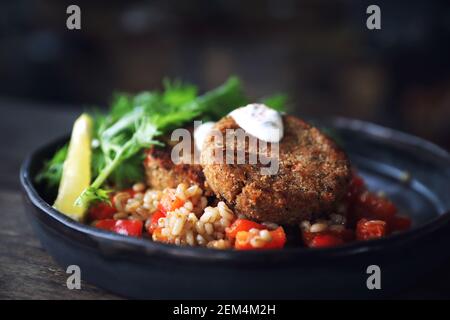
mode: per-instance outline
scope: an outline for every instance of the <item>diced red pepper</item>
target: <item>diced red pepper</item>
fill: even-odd
[[[253,221],[246,219],[238,219],[234,221],[234,222],[230,227],[226,228],[226,236],[231,240],[235,239],[238,232],[243,231],[248,231],[253,228],[260,230],[265,229],[267,229],[267,227],[263,225]]]
[[[388,224],[389,230],[389,232],[403,231],[407,230],[411,228],[412,223],[411,218],[403,216],[397,215],[390,219],[390,220]]]
[[[177,197],[176,196],[174,192],[168,192],[167,194],[163,196],[158,205],[158,210],[165,214],[181,207],[184,205],[185,201]]]
[[[276,230],[269,231],[271,236],[271,241],[267,242],[264,246],[258,248],[251,246],[251,240],[253,236],[249,231],[242,230],[237,232],[235,236],[235,249],[240,250],[268,249],[278,249],[283,248],[286,242],[286,235],[282,227],[278,227]],[[244,220],[246,219],[241,219]]]
[[[351,202],[355,200],[365,189],[365,184],[363,179],[354,172],[353,172],[351,181],[350,182],[347,194],[347,200]]]
[[[396,215],[397,209],[395,205],[389,200],[385,198],[377,196],[376,194],[365,191],[352,203],[349,203],[349,207],[347,217],[350,225],[356,225],[357,221],[363,218],[370,220],[382,220],[389,223],[392,218]]]
[[[95,227],[97,227],[97,228],[109,231],[113,231],[113,230],[115,226],[116,220],[112,219],[103,219],[105,220],[100,220],[95,223]]]
[[[270,233],[272,240],[265,245],[263,249],[276,249],[283,248],[286,243],[286,235],[283,228],[282,227],[278,227],[277,229],[270,231]]]
[[[117,220],[116,225],[115,223],[114,231],[120,234],[138,237],[142,235],[143,223],[142,221],[138,220]]]
[[[125,235],[139,237],[142,235],[143,223],[139,220],[123,220],[105,219],[97,222],[95,225],[98,228],[114,232]]]
[[[166,215],[160,211],[155,211],[157,212],[154,212],[148,224],[146,225],[147,231],[149,234],[153,234],[154,230],[158,228],[159,227],[158,222],[160,218],[162,218],[166,217]]]
[[[366,192],[360,196],[359,200],[359,204],[366,212],[365,217],[369,219],[373,219],[382,220],[387,222],[394,217],[397,212],[396,206],[389,200],[378,196],[370,192]]]
[[[362,219],[357,223],[356,232],[356,240],[367,240],[381,238],[387,234],[387,225],[385,221],[379,220],[372,220]]]
[[[333,247],[344,244],[343,240],[337,236],[330,234],[319,234],[315,236],[314,236],[310,243],[309,242],[309,247],[314,248]]]
[[[302,236],[305,244],[309,247],[312,247],[312,244],[315,237],[319,236],[331,236],[331,237],[340,239],[340,241],[335,243],[337,244],[336,245],[353,241],[355,238],[355,234],[353,230],[351,229],[345,228],[347,229],[339,230],[328,230],[321,232],[315,233],[304,231],[302,232]],[[319,238],[319,243],[321,242],[320,237]],[[329,237],[325,237],[325,239],[327,238]]]
[[[117,211],[117,210],[114,205],[115,201],[115,196],[118,192],[110,196],[110,203],[105,202],[101,202],[92,206],[89,210],[88,213],[90,219],[93,220],[98,220],[109,219],[113,217],[113,216]],[[131,188],[127,189],[121,190],[120,193],[126,192],[124,193],[128,193],[130,197],[134,197],[134,196],[136,192]]]
[[[93,220],[98,220],[109,219],[113,217],[113,216],[117,211],[113,205],[105,202],[101,202],[97,204],[95,204],[89,209],[88,214],[90,219]]]
[[[354,241],[355,237],[354,231],[350,229],[345,229],[341,230],[328,230],[321,232],[315,233],[302,231],[302,236],[305,244],[309,247],[317,247],[334,246],[344,244],[344,243]],[[335,241],[333,239],[339,239]]]

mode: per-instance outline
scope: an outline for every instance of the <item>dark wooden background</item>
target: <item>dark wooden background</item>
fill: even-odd
[[[31,227],[25,216],[20,190],[19,179],[19,167],[26,154],[39,145],[53,138],[69,132],[73,121],[79,112],[69,106],[37,106],[31,102],[0,99],[0,135],[1,139],[0,152],[0,299],[114,299],[121,298],[83,282],[81,290],[69,290],[66,286],[67,274],[52,259],[45,251],[32,231]],[[433,274],[419,283],[414,282],[411,289],[394,298],[407,298],[416,299],[437,298],[450,299],[450,261]]]

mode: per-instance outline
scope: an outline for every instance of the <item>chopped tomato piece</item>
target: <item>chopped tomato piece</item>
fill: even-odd
[[[97,204],[94,205],[90,208],[88,213],[91,220],[98,220],[109,219],[113,217],[113,216],[117,211],[117,210],[114,205],[115,201],[115,195],[119,193],[128,193],[130,197],[134,197],[134,196],[136,192],[131,188],[127,189],[125,189],[118,192],[110,196],[110,203],[105,202],[101,202]]]
[[[229,239],[233,239],[236,238],[237,233],[241,231],[248,231],[253,228],[261,230],[267,228],[267,227],[263,225],[253,221],[246,219],[237,219],[230,227],[226,228],[226,234]]]
[[[117,232],[117,233],[130,236],[134,236],[138,237],[142,235],[143,223],[142,221],[138,220],[117,220],[113,231]]]
[[[154,230],[158,228],[159,227],[158,222],[160,218],[164,218],[166,215],[160,211],[155,211],[157,212],[154,212],[149,222],[146,227],[149,234],[153,234]]]
[[[272,239],[259,247],[255,247],[251,244],[251,240],[256,236],[248,231],[242,230],[237,232],[235,236],[235,249],[240,250],[266,249],[278,249],[283,248],[286,242],[286,235],[282,227],[279,227],[273,231],[269,231],[271,238]]]
[[[389,222],[388,227],[389,225],[389,230],[390,232],[403,231],[407,230],[411,228],[412,222],[410,218],[408,217],[396,215]]]
[[[116,221],[117,220],[111,219],[105,219],[103,220],[98,221],[95,223],[95,227],[106,230],[111,231],[112,231],[115,225]]]
[[[385,221],[379,220],[372,220],[362,219],[357,223],[356,232],[356,240],[367,240],[381,238],[387,234],[387,225]]]
[[[101,202],[97,204],[95,204],[90,208],[88,213],[91,220],[98,220],[109,219],[113,217],[113,216],[117,211],[113,205],[105,202]]]
[[[274,249],[283,248],[286,242],[286,235],[283,228],[282,227],[278,227],[278,228],[272,231],[270,231],[270,233],[272,240],[265,245],[267,246],[264,246],[264,249]]]
[[[389,223],[392,218],[396,215],[397,209],[395,205],[389,200],[378,196],[365,190],[353,203],[349,204],[348,214],[347,217],[350,225],[356,225],[357,221],[363,218],[370,220],[382,220]]]
[[[139,220],[123,220],[105,219],[97,222],[95,225],[98,228],[114,232],[125,235],[138,237],[142,235],[143,223]]]
[[[303,232],[303,238],[306,246],[311,247],[317,247],[334,246],[343,244],[350,241],[354,240],[354,233],[351,229],[346,229],[341,231],[330,231],[330,230],[322,232],[315,233],[307,232]],[[332,241],[329,239],[337,239],[336,241]]]
[[[313,245],[312,244],[315,238],[318,236],[330,236],[334,238],[338,238],[340,241],[335,243],[337,244],[336,245],[345,243],[353,241],[355,238],[355,234],[353,230],[349,229],[345,229],[341,230],[328,230],[321,232],[315,233],[302,231],[303,240],[308,247],[312,247]],[[323,241],[319,237],[319,241],[318,239],[319,244]],[[325,237],[326,240],[329,237]]]
[[[353,172],[351,181],[350,182],[347,194],[347,200],[351,202],[355,200],[365,189],[365,184],[363,179],[354,172]]]
[[[309,246],[314,237],[318,234],[315,233],[312,233],[308,231],[302,231],[301,235],[302,235],[303,242],[308,246]]]
[[[309,244],[309,247],[315,248],[332,247],[333,247],[344,244],[343,240],[337,236],[330,234],[319,234],[315,236],[314,236],[312,240]]]
[[[169,192],[168,194],[164,195],[158,205],[158,209],[163,213],[165,214],[179,208],[183,206],[185,202],[176,196],[174,192]]]
[[[378,196],[374,194],[369,192],[365,192],[360,196],[359,200],[359,204],[365,212],[365,217],[369,219],[373,219],[382,220],[388,222],[397,213],[397,209],[395,205],[389,200]]]

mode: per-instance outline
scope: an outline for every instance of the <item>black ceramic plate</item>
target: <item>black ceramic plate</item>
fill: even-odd
[[[246,298],[310,298],[385,297],[406,288],[431,271],[450,256],[450,214],[446,213],[450,208],[450,155],[433,144],[409,135],[364,122],[340,118],[318,123],[333,130],[352,160],[372,190],[384,190],[403,212],[410,214],[414,221],[412,230],[377,240],[346,245],[338,248],[321,249],[293,248],[265,251],[218,251],[210,249],[179,247],[157,243],[144,239],[137,239],[107,232],[75,222],[51,208],[54,195],[47,193],[43,187],[33,183],[36,173],[43,163],[67,138],[55,142],[38,149],[27,158],[22,167],[20,176],[26,200],[28,217],[45,248],[61,266],[80,265],[83,279],[98,286],[127,297],[140,298],[229,298],[233,299]],[[382,290],[368,290],[366,269],[370,265],[378,265],[381,269]]]

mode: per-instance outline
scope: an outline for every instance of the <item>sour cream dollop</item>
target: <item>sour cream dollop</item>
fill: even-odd
[[[259,139],[268,142],[278,142],[282,139],[284,131],[281,114],[275,110],[263,104],[258,104],[254,103],[234,110],[229,114],[242,129]]]
[[[203,123],[194,129],[194,142],[197,149],[197,150],[201,151],[202,149],[203,143],[205,140],[208,134],[212,129],[215,124],[216,123],[211,121]]]

